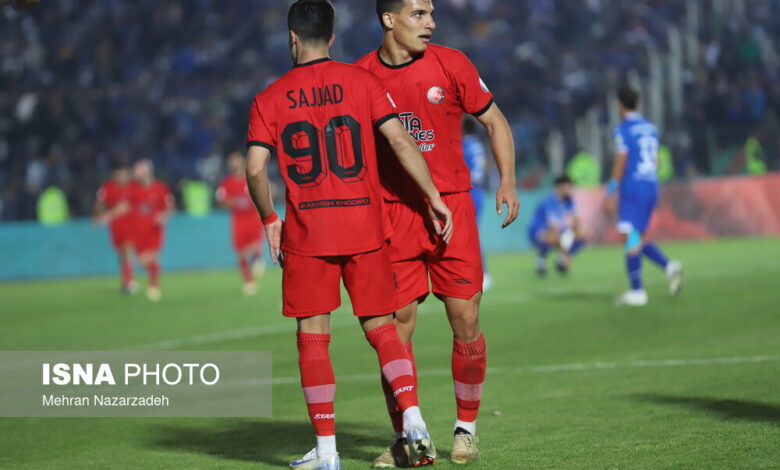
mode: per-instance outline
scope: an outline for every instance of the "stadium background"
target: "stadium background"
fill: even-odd
[[[17,12],[8,2],[0,8],[0,220],[0,239],[16,256],[3,258],[0,279],[112,272],[106,233],[77,219],[91,215],[96,190],[116,163],[151,157],[158,175],[174,189],[179,209],[185,209],[185,188],[197,181],[213,189],[225,171],[224,160],[229,151],[242,150],[248,106],[254,94],[289,68],[284,18],[287,2],[264,0],[209,1],[90,1],[64,0]],[[486,251],[527,249],[523,226],[539,194],[534,189],[547,190],[553,175],[567,170],[585,187],[599,184],[611,165],[610,135],[617,116],[611,93],[620,82],[630,82],[644,93],[644,113],[659,125],[663,133],[662,178],[684,184],[693,179],[761,173],[779,169],[780,129],[780,54],[780,1],[732,2],[724,0],[572,1],[531,0],[519,2],[439,0],[436,41],[462,49],[473,59],[510,121],[517,146],[517,170],[524,208],[520,223],[504,234],[489,216],[482,223]],[[232,264],[223,213],[204,220],[173,219],[163,260],[168,268],[211,268]],[[379,43],[380,31],[372,10],[361,1],[340,0],[334,58],[351,62]],[[70,216],[78,220],[65,228],[37,230],[35,224],[14,223],[34,219],[42,193],[53,186],[64,191]],[[747,226],[744,231],[716,233],[729,235],[767,233]],[[193,258],[191,247],[198,242],[211,248]],[[498,180],[494,169],[484,184],[489,191]],[[47,252],[29,252],[24,246],[49,247]],[[684,218],[697,218],[697,211],[688,211]]]
[[[516,141],[521,220],[506,230],[499,230],[500,218],[487,211],[480,225],[495,288],[484,296],[483,323],[491,353],[480,435],[484,461],[473,468],[778,468],[780,362],[777,282],[780,226],[780,80],[780,1],[680,0],[518,0],[436,0],[438,26],[434,41],[463,49],[473,59],[510,121]],[[278,315],[280,272],[267,271],[257,297],[243,298],[230,246],[228,215],[218,210],[197,218],[184,210],[183,183],[196,180],[212,188],[223,174],[225,155],[242,147],[251,96],[289,67],[284,15],[288,2],[267,0],[44,0],[21,12],[0,0],[0,281],[0,303],[0,348],[7,350],[271,350],[274,355],[274,418],[270,420],[0,419],[0,468],[276,468],[310,448],[311,435],[298,385],[293,323]],[[659,123],[667,153],[662,154],[663,203],[653,229],[664,240],[664,249],[685,263],[687,284],[681,298],[667,298],[662,274],[647,270],[651,305],[638,312],[611,307],[611,298],[625,287],[621,248],[607,245],[587,248],[567,278],[536,279],[525,239],[525,223],[555,174],[568,169],[581,182],[577,197],[593,241],[613,242],[614,233],[600,212],[602,182],[611,163],[610,131],[617,119],[610,94],[624,80],[643,91],[648,116]],[[165,300],[155,305],[140,296],[119,297],[115,261],[105,229],[89,223],[96,190],[115,162],[152,157],[158,174],[175,190],[180,211],[170,222],[163,258]],[[339,382],[339,443],[347,469],[362,468],[387,444],[387,422],[374,372],[376,365],[346,305],[334,313],[333,355]],[[421,400],[434,436],[446,456],[452,416],[452,385],[448,378],[450,334],[438,303],[429,300],[421,309],[415,346],[420,364]],[[335,59],[351,61],[378,45],[380,36],[370,1],[335,0],[339,10]],[[71,217],[67,222],[45,226],[35,220],[38,198],[50,186],[63,189]],[[495,172],[485,186],[495,188]]]

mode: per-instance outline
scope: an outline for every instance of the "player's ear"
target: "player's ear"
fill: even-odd
[[[390,12],[386,12],[382,14],[382,22],[385,28],[389,29],[393,29],[394,25],[394,20],[392,15]]]
[[[336,36],[337,35],[333,34],[328,42],[328,46],[329,48],[333,47],[334,41],[335,43]]]

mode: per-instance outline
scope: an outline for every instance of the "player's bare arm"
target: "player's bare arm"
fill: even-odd
[[[250,195],[263,221],[273,263],[277,264],[281,259],[281,247],[282,221],[277,217],[274,221],[274,210],[270,184],[267,173],[267,165],[272,154],[268,149],[258,146],[253,146],[248,149],[246,175]]]
[[[440,194],[434,183],[426,162],[417,145],[398,119],[391,119],[379,126],[379,130],[387,139],[389,144],[407,173],[411,176],[428,200],[429,206],[432,211],[433,224],[438,235],[442,236],[445,243],[449,243],[453,232],[452,213],[441,199]],[[443,226],[438,222],[443,220]]]
[[[628,156],[627,152],[621,151],[616,153],[610,180],[607,187],[607,197],[604,202],[604,211],[608,214],[614,214],[616,210],[616,196],[618,189],[618,183],[621,179],[625,168]]]
[[[503,206],[507,205],[507,213],[501,228],[507,227],[519,216],[520,204],[516,191],[515,164],[515,148],[512,133],[506,118],[495,102],[488,110],[477,118],[484,127],[489,137],[492,151],[500,176],[500,185],[496,194],[496,210],[500,216],[503,212]]]

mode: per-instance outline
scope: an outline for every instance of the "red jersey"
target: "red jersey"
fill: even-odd
[[[218,201],[229,206],[233,219],[238,219],[252,221],[260,221],[259,215],[251,199],[246,179],[232,174],[225,177],[220,184],[216,192],[216,197]]]
[[[432,174],[434,182],[441,193],[453,193],[467,191],[471,188],[470,173],[463,156],[462,143],[462,120],[464,112],[479,116],[488,110],[493,102],[493,96],[481,79],[476,68],[461,51],[431,44],[423,55],[408,63],[396,66],[384,63],[376,50],[358,60],[355,64],[372,72],[378,77],[394,99],[402,122],[418,144]],[[386,199],[392,201],[405,200],[410,201],[423,197],[416,185],[403,169],[387,143],[380,137],[379,153],[380,171]]]
[[[326,59],[321,59],[297,66],[256,96],[249,118],[248,146],[257,145],[276,151],[282,175],[286,184],[286,210],[283,249],[302,256],[331,256],[357,254],[379,249],[387,238],[382,220],[382,197],[378,174],[374,129],[397,115],[389,95],[374,75],[355,66]]]
[[[124,201],[129,205],[130,201],[131,183],[120,184],[113,179],[106,182],[98,189],[97,196],[98,201],[104,204],[107,210],[111,210]],[[132,223],[130,206],[128,210],[123,214],[113,219],[110,223],[112,228],[119,228],[126,229]]]
[[[160,181],[156,180],[148,186],[137,182],[131,183],[130,198],[132,210],[135,223],[140,227],[144,228],[156,225],[156,218],[161,214],[174,207],[174,203],[173,196],[167,185]]]

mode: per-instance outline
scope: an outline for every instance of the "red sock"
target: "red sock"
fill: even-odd
[[[241,255],[239,259],[239,268],[244,281],[248,283],[253,281],[253,277],[249,260],[245,256]]]
[[[483,385],[486,368],[486,348],[483,334],[477,340],[471,343],[464,343],[454,339],[452,358],[452,371],[454,383],[457,408],[457,414],[458,420],[469,422],[476,421],[482,396]]]
[[[130,259],[125,260],[121,261],[121,272],[122,284],[125,286],[129,285],[133,280],[133,267],[132,263]]]
[[[303,390],[310,418],[317,436],[330,436],[335,435],[335,422],[334,401],[336,384],[328,349],[330,338],[330,334],[314,334],[297,332],[297,345],[299,353],[299,365]]]
[[[399,433],[403,431],[403,418],[401,410],[399,409],[394,396],[393,395],[393,389],[382,374],[381,376],[381,382],[386,402],[388,413],[390,417],[393,428],[395,432]],[[412,364],[412,368],[415,388],[418,386],[416,365],[413,350],[413,345],[411,341],[406,344],[407,353]]]
[[[374,329],[366,333],[366,337],[377,353],[383,376],[388,383],[390,392],[395,398],[397,405],[401,412],[413,406],[418,406],[418,400],[412,363],[409,359],[407,351],[398,335],[395,325],[391,323]]]
[[[149,279],[149,287],[158,287],[159,282],[160,270],[160,266],[159,261],[154,261],[148,262],[147,268]]]

